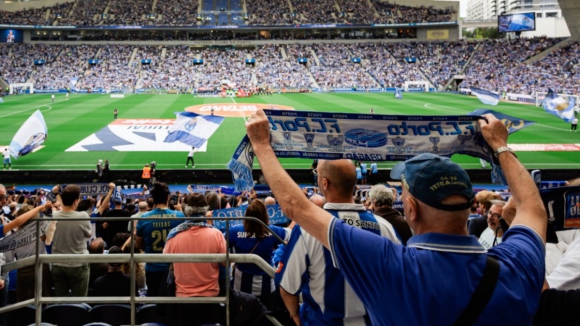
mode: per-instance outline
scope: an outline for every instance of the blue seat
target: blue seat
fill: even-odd
[[[118,326],[131,324],[131,309],[130,305],[116,304],[105,304],[103,305],[98,305],[94,307],[90,310],[90,320],[93,322],[107,323],[113,326]]]
[[[147,304],[140,307],[138,311],[136,317],[137,323],[142,324],[156,324],[154,323],[162,324],[166,323],[165,318],[158,314],[156,304]]]
[[[62,304],[48,305],[43,312],[43,322],[54,324],[61,326],[81,326],[90,322],[90,317],[89,312],[91,308],[88,304],[82,303],[80,304]]]
[[[16,310],[11,311],[8,313],[7,324],[9,326],[26,326],[35,323],[35,319],[36,309],[34,306],[30,305]]]

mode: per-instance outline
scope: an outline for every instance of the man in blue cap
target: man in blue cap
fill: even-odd
[[[479,122],[483,136],[493,151],[505,175],[517,208],[517,212],[510,229],[505,233],[501,244],[487,251],[467,231],[467,221],[473,197],[472,185],[465,171],[449,159],[430,154],[424,154],[394,166],[390,177],[402,180],[402,198],[406,219],[416,235],[409,239],[406,247],[394,243],[390,240],[350,226],[310,202],[281,166],[269,142],[269,122],[262,110],[258,110],[245,125],[256,156],[268,183],[285,214],[329,249],[334,264],[342,273],[367,310],[373,325],[530,325],[537,309],[545,273],[544,259],[547,216],[536,186],[527,171],[507,144],[508,133],[504,124],[492,115],[485,115]]]

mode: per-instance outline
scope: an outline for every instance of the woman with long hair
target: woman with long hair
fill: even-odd
[[[230,228],[229,232],[230,248],[233,248],[235,253],[242,254],[256,254],[266,261],[270,263],[274,249],[281,243],[272,233],[274,233],[285,241],[289,240],[291,229],[270,225],[270,229],[258,222],[245,219],[243,225],[237,225]],[[232,276],[232,286],[234,290],[248,293],[256,295],[267,307],[271,308],[272,294],[275,290],[274,280],[262,270],[254,264],[237,264],[234,268]],[[253,200],[248,206],[245,215],[247,217],[254,217],[262,221],[265,225],[269,225],[269,219],[267,209],[263,202],[259,200]]]

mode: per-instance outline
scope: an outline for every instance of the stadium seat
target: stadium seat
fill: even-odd
[[[98,322],[91,322],[93,323],[89,323],[82,326],[113,326],[111,325],[106,323]]]
[[[156,323],[162,324],[166,323],[163,317],[159,315],[156,309],[156,304],[148,304],[143,306],[138,310],[136,318],[137,319],[137,323],[141,324],[145,324],[152,325]]]
[[[129,305],[115,304],[105,304],[93,307],[90,311],[90,318],[92,322],[98,322],[105,323],[109,324],[113,326],[118,326],[131,324],[131,309]]]
[[[30,305],[16,310],[10,311],[9,313],[7,322],[8,326],[26,326],[35,323],[35,319],[36,309],[34,306]]]
[[[81,326],[89,322],[90,322],[89,313],[91,307],[87,304],[82,303],[80,304],[57,304],[48,306],[43,312],[43,321],[48,323],[55,324],[59,326]]]

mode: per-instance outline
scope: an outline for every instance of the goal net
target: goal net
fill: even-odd
[[[576,109],[580,108],[580,104],[579,103],[580,99],[580,95],[575,95],[557,94],[566,100],[570,100],[570,98],[574,98],[575,106]],[[536,105],[537,106],[539,107],[547,95],[547,92],[537,92],[535,97]]]
[[[411,90],[417,90],[412,88],[423,88],[423,91],[428,92],[429,92],[429,82],[427,81],[405,81],[404,86],[405,93],[406,92],[408,92],[411,85]]]
[[[30,94],[34,94],[33,83],[17,83],[11,84],[13,83],[9,84],[9,94],[11,95],[15,93],[15,88],[24,89],[24,90],[28,89]]]

